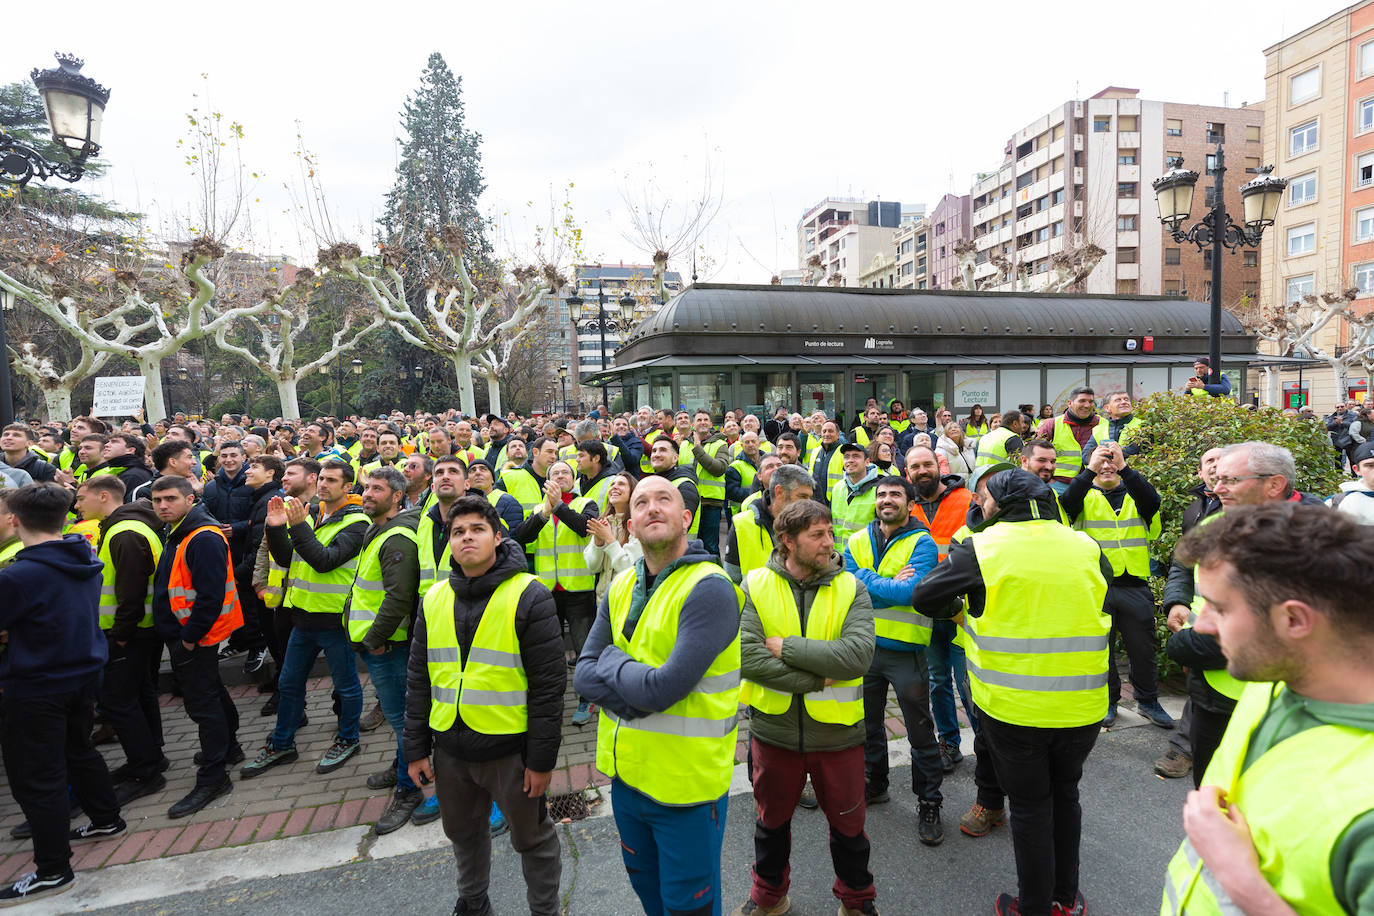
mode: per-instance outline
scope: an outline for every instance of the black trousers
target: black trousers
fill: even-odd
[[[1006,796],[1000,784],[988,739],[982,732],[984,714],[975,706],[974,713],[979,723],[979,729],[974,731],[973,749],[975,756],[974,778],[976,789],[976,803],[993,811],[1004,809],[1006,802]]]
[[[985,714],[980,715],[980,732],[986,735],[999,780],[1010,802],[1010,822],[1018,878],[1020,910],[1024,916],[1050,916],[1054,901],[1072,906],[1078,891],[1081,810],[1078,787],[1084,765],[1100,730],[1099,722],[1073,728],[1037,728],[1004,723]]]
[[[556,612],[561,624],[566,624],[574,653],[574,657],[580,655],[595,618],[596,612],[596,596],[594,590],[580,591],[570,591],[559,589],[553,592]]]
[[[287,644],[293,627],[291,610],[284,605],[276,608],[267,608],[264,604],[261,618],[263,632],[267,641],[267,647],[274,661],[276,672],[276,679],[280,677]]]
[[[122,648],[112,637],[108,641],[109,656],[99,694],[99,710],[103,720],[113,728],[125,754],[131,776],[141,780],[156,774],[163,755],[163,731],[157,692],[157,677],[163,649],[162,643],[149,631],[132,637]]]
[[[197,787],[217,786],[226,778],[225,759],[228,749],[237,742],[236,736],[239,725],[238,713],[221,680],[219,672],[217,646],[198,646],[188,651],[179,640],[168,643],[173,668],[182,687],[185,707],[188,717],[197,724],[203,762],[197,773]]]
[[[1135,698],[1139,702],[1156,701],[1158,697],[1154,598],[1148,586],[1123,585],[1112,583],[1107,592],[1104,608],[1113,621],[1108,644],[1114,649],[1118,633],[1127,652],[1130,669],[1129,675]],[[1108,667],[1109,702],[1116,705],[1121,695],[1120,677],[1113,657]]]
[[[251,574],[248,581],[237,580],[236,585],[243,613],[243,625],[231,634],[229,642],[233,647],[250,651],[268,649],[270,644],[267,632],[273,625],[269,610],[261,601],[252,587]]]
[[[912,791],[919,799],[940,804],[943,799],[942,790],[943,772],[929,699],[929,668],[924,649],[900,651],[878,646],[863,680],[863,693],[865,724],[865,768],[868,791],[875,795],[889,788],[888,744],[885,722],[885,713],[889,685],[895,691],[912,753]]]
[[[1208,765],[1217,750],[1231,718],[1231,713],[1218,713],[1201,708],[1198,704],[1193,703],[1189,734],[1193,755],[1192,771],[1195,787],[1199,787]]]
[[[69,843],[70,813],[68,786],[94,825],[111,825],[120,814],[105,760],[90,742],[99,675],[93,675],[82,687],[65,693],[41,697],[16,697],[6,694],[0,702],[4,720],[0,728],[0,745],[12,793],[33,830],[34,861],[38,875],[61,874],[70,868],[71,850]]]

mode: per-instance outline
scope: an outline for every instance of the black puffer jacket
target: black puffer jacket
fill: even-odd
[[[452,727],[439,734],[429,729],[430,681],[427,665],[427,635],[423,610],[416,613],[409,660],[403,741],[407,759],[412,761],[430,757],[433,742],[461,760],[473,762],[491,761],[519,752],[527,769],[544,773],[554,769],[561,740],[563,700],[567,677],[561,631],[550,592],[536,581],[523,594],[516,609],[515,628],[527,681],[527,732],[522,735],[505,736],[477,733],[462,720],[461,712]],[[498,544],[494,566],[484,574],[470,580],[459,568],[452,571],[446,584],[454,593],[455,627],[462,659],[466,661],[486,604],[496,587],[512,576],[526,571],[525,551],[511,538],[503,538]]]
[[[232,532],[229,537],[231,552],[236,565],[242,561],[247,550],[254,496],[253,488],[247,486],[244,469],[240,468],[239,472],[232,478],[222,469],[218,471],[216,477],[205,484],[202,500],[212,515],[223,524],[231,527]]]

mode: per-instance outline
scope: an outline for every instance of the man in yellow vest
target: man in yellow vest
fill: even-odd
[[[725,475],[730,463],[729,451],[724,436],[714,431],[711,414],[702,408],[693,414],[691,431],[680,444],[683,459],[689,459],[696,473],[696,483],[700,499],[698,533],[708,553],[719,557],[721,516],[725,502]]]
[[[653,473],[666,479],[678,489],[681,495],[686,509],[691,515],[688,534],[693,539],[697,539],[699,531],[701,501],[695,473],[690,465],[680,464],[680,444],[670,436],[657,437],[650,449],[649,456]]]
[[[786,506],[774,522],[777,546],[765,567],[751,571],[744,580],[745,601],[740,631],[742,689],[739,700],[751,707],[750,729],[753,792],[756,805],[755,856],[749,901],[734,913],[762,916],[787,912],[792,817],[809,776],[830,827],[830,849],[842,914],[876,914],[876,891],[869,865],[870,844],[864,830],[864,676],[874,651],[873,611],[865,586],[845,568],[836,551],[830,512],[809,498]]]
[[[1076,476],[1061,498],[1061,504],[1076,529],[1085,531],[1098,542],[1113,569],[1105,606],[1112,619],[1111,647],[1119,634],[1130,661],[1130,677],[1138,712],[1161,728],[1172,729],[1176,723],[1158,702],[1157,652],[1155,601],[1149,584],[1150,568],[1149,542],[1157,539],[1161,531],[1160,496],[1148,480],[1128,466],[1120,442],[1109,441],[1095,449],[1085,468]],[[1121,686],[1115,663],[1109,666],[1109,707],[1102,726],[1109,729],[1115,722]]]
[[[840,449],[841,442],[838,425],[834,421],[825,420],[820,424],[819,443],[812,452],[809,459],[817,500],[827,504],[831,493],[837,482],[844,477],[843,456]]]
[[[596,767],[611,778],[613,806],[626,870],[645,914],[719,913],[721,853],[736,742],[740,660],[739,624],[742,596],[698,543],[687,538],[691,517],[673,483],[655,476],[640,481],[630,499],[630,533],[643,545],[643,559],[614,579],[574,671],[577,693],[600,706]]]
[[[4,568],[12,562],[19,551],[23,548],[23,544],[19,537],[14,518],[7,505],[8,497],[14,493],[18,488],[10,487],[0,487],[0,569]]]
[[[970,686],[980,722],[979,737],[986,740],[999,782],[1011,804],[1011,826],[1020,895],[1002,894],[994,902],[995,914],[1037,916],[1084,911],[1078,885],[1081,824],[1078,783],[1106,711],[1109,618],[1101,610],[1112,568],[1092,538],[1059,523],[1048,486],[1029,472],[1011,469],[983,475],[974,493],[983,502],[984,526],[950,548],[949,556],[915,587],[913,607],[930,617],[960,617],[966,596],[967,611],[962,622]]]
[[[101,475],[80,486],[76,504],[85,520],[100,523],[97,555],[103,564],[99,624],[107,635],[109,654],[100,689],[99,706],[103,720],[114,729],[127,762],[111,773],[120,805],[162,790],[167,785],[163,773],[170,763],[163,753],[163,733],[156,681],[164,647],[152,627],[152,582],[162,550],[162,523],[147,500],[124,504],[124,485],[117,476]],[[237,748],[236,743],[229,748],[231,757]]]
[[[1086,385],[1071,389],[1069,403],[1062,415],[1042,421],[1037,432],[1038,437],[1052,442],[1056,451],[1057,458],[1054,476],[1050,487],[1058,494],[1062,494],[1068,484],[1081,468],[1083,460],[1082,455],[1098,424],[1094,390]]]
[[[420,513],[419,507],[403,511],[406,483],[404,476],[393,467],[378,468],[367,474],[361,504],[371,523],[367,528],[345,614],[349,641],[364,661],[384,718],[393,730],[397,744],[396,757],[387,768],[366,778],[369,789],[396,788],[391,800],[373,828],[379,836],[404,827],[424,798],[418,786],[410,779],[402,745],[409,636],[418,597],[419,570],[416,546],[416,528]]]
[[[1211,366],[1209,357],[1199,357],[1194,364],[1194,375],[1184,387],[1185,393],[1197,397],[1226,397],[1230,395],[1232,389],[1230,381],[1225,375],[1219,372],[1215,372]]]
[[[775,515],[792,502],[812,499],[814,481],[804,469],[796,465],[781,465],[774,470],[766,485],[761,499],[747,506],[734,516],[727,546],[724,569],[734,583],[741,582],[745,574],[766,564],[775,546],[773,528]]]
[[[1093,434],[1084,450],[1083,457],[1084,461],[1091,457],[1092,450],[1101,445],[1111,442],[1121,443],[1124,453],[1128,458],[1139,453],[1139,446],[1133,442],[1137,430],[1143,425],[1141,419],[1134,417],[1132,401],[1129,394],[1124,391],[1112,391],[1103,398],[1103,408]]]
[[[1374,667],[1374,617],[1368,601],[1369,571],[1374,563],[1374,541],[1353,521],[1325,508],[1273,501],[1256,507],[1237,507],[1189,533],[1178,546],[1176,558],[1196,568],[1196,587],[1204,599],[1193,628],[1218,640],[1228,657],[1227,672],[1245,686],[1225,735],[1198,790],[1190,792],[1183,808],[1184,841],[1167,868],[1160,914],[1360,914],[1374,909],[1374,781]]]
[[[488,897],[491,857],[490,813],[493,801],[506,816],[513,847],[520,853],[531,916],[554,916],[559,913],[560,843],[544,799],[560,747],[563,700],[567,677],[560,627],[550,593],[526,568],[524,550],[502,532],[501,521],[487,499],[472,494],[455,501],[447,520],[452,570],[428,592],[417,615],[408,665],[404,746],[411,779],[418,785],[434,784],[445,835],[452,841],[457,862],[459,898],[454,913],[491,914]]]
[[[1026,416],[1019,410],[1009,410],[1002,414],[999,426],[978,438],[975,468],[1013,460],[1024,448],[1024,438],[1029,426]]]
[[[933,621],[915,611],[912,605],[912,589],[937,563],[938,547],[926,526],[912,515],[914,493],[910,483],[901,477],[883,476],[876,485],[876,519],[850,536],[845,546],[845,567],[867,588],[874,607],[875,649],[871,665],[863,679],[866,737],[865,798],[868,805],[888,801],[889,774],[886,711],[889,688],[896,693],[912,754],[912,790],[918,801],[918,840],[928,846],[940,845],[945,835],[941,818],[943,766],[930,703],[930,668],[925,648],[930,644]]]

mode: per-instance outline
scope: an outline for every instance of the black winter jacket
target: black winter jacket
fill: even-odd
[[[231,479],[222,468],[214,478],[205,484],[201,501],[205,503],[210,513],[224,525],[230,526],[232,532],[229,536],[230,549],[236,565],[241,562],[248,551],[248,536],[251,525],[251,515],[254,497],[254,490],[247,485],[243,468]]]
[[[549,772],[555,765],[561,741],[563,698],[567,680],[561,629],[550,592],[536,581],[527,588],[516,607],[515,628],[527,681],[527,731],[522,735],[488,735],[470,729],[459,715],[453,726],[439,734],[429,729],[430,681],[427,665],[427,638],[423,611],[416,614],[408,666],[405,720],[403,740],[406,759],[413,761],[429,757],[435,743],[454,756],[469,762],[491,761],[519,752],[526,768],[536,772]],[[462,658],[465,662],[487,602],[498,585],[526,569],[525,553],[513,539],[504,538],[498,543],[494,565],[485,573],[471,580],[459,569],[454,569],[445,584],[454,591],[455,628]]]
[[[219,524],[201,504],[196,504],[182,521],[173,528],[168,535],[154,578],[153,617],[155,630],[164,640],[197,643],[206,636],[219,617],[225,599],[228,550],[224,538],[214,532],[202,532],[190,540],[185,553],[185,560],[196,595],[189,616],[184,625],[178,622],[171,611],[168,588],[177,550],[183,539],[193,530],[208,525],[218,528]]]
[[[60,539],[22,548],[10,565],[0,571],[0,593],[6,596],[0,603],[0,630],[8,631],[8,643],[0,658],[0,685],[7,698],[52,696],[73,691],[94,680],[105,664],[108,654],[107,641],[97,624],[102,565],[92,555],[88,542],[81,535],[71,534]]]
[[[155,635],[151,629],[137,627],[143,618],[148,585],[154,574],[156,566],[152,550],[145,537],[135,531],[124,531],[109,540],[110,561],[115,568],[115,591],[117,603],[110,635],[115,641],[123,642],[135,637],[150,637]],[[100,523],[100,537],[104,543],[108,530],[123,521],[130,520],[143,522],[159,535],[164,526],[147,500],[137,500],[116,509]]]
[[[297,553],[316,572],[329,572],[347,563],[360,553],[367,531],[368,525],[350,524],[336,534],[327,545],[320,543],[308,519],[300,524],[292,526],[267,526],[265,530],[272,559],[280,566],[289,569],[293,555]],[[293,625],[302,629],[321,630],[343,629],[342,615],[310,613],[293,608]],[[347,503],[329,519],[336,519],[363,512],[361,506]],[[312,506],[311,515],[317,514],[317,510]]]
[[[154,475],[141,458],[133,454],[129,454],[112,459],[99,466],[102,468],[109,467],[119,468],[118,477],[125,485],[126,489],[124,501],[128,503],[134,501],[134,490],[152,480]]]
[[[266,531],[266,517],[268,505],[272,497],[284,495],[280,485],[273,482],[251,491],[247,531],[245,537],[242,557],[235,565],[235,576],[241,590],[246,587],[250,592],[256,556]]]
[[[30,450],[19,462],[10,466],[28,472],[35,483],[50,482],[55,480],[56,470],[55,466],[44,460],[36,453]]]

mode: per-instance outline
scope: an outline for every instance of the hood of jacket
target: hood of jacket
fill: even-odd
[[[880,474],[878,468],[872,463],[867,465],[865,476],[857,482],[851,482],[846,474],[842,479],[849,491],[850,498],[861,495],[868,490],[875,488],[884,475]]]
[[[202,526],[209,525],[219,528],[220,522],[216,520],[203,503],[196,503],[185,517],[166,534],[166,549],[170,551],[175,549],[190,532]]]
[[[109,467],[122,468],[137,467],[146,469],[146,465],[143,459],[133,453],[129,453],[111,459],[99,467]]]
[[[1036,475],[1021,469],[1015,469],[996,474],[987,485],[989,495],[998,503],[998,512],[981,522],[983,528],[1000,521],[1009,522],[1036,520],[1040,519],[1058,520],[1059,512],[1051,488]]]
[[[497,544],[493,566],[481,575],[470,578],[456,565],[450,570],[449,581],[457,598],[468,600],[481,600],[490,596],[499,585],[514,575],[527,570],[526,555],[522,546],[512,538],[503,536]]]
[[[654,472],[665,479],[672,481],[682,478],[686,478],[695,481],[697,478],[690,466],[680,465],[675,465],[666,472]]]
[[[839,553],[832,553],[829,564],[825,567],[807,579],[798,579],[789,573],[779,551],[776,547],[766,564],[768,568],[782,576],[791,584],[799,585],[804,588],[818,588],[827,584],[837,576],[844,571],[844,561]]]
[[[160,532],[164,526],[156,514],[150,501],[146,499],[139,499],[130,503],[122,505],[111,512],[100,524],[100,531],[102,538],[107,530],[120,522],[128,520],[140,521],[146,524],[156,532]]]
[[[104,565],[95,558],[90,544],[81,534],[67,534],[59,540],[44,542],[21,550],[22,559],[40,563],[65,577],[79,581],[85,581],[100,575]]]
[[[581,491],[585,494],[589,489],[605,479],[616,476],[616,472],[612,470],[608,467],[604,467],[596,477],[589,479],[582,475],[577,475],[577,481],[580,485]]]

